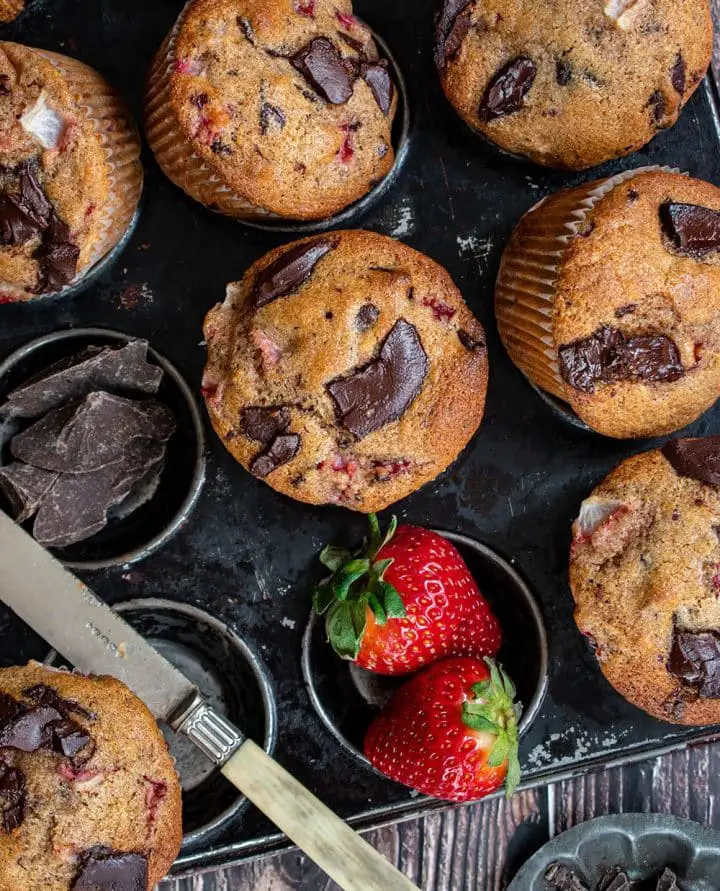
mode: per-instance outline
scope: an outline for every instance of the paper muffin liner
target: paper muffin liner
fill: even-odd
[[[22,12],[25,6],[25,0],[0,0],[0,23],[11,22]]]
[[[646,172],[660,170],[677,173],[677,169],[655,166],[634,169],[549,196],[538,203],[525,214],[522,241],[516,237],[517,228],[511,237],[502,258],[495,289],[495,310],[500,337],[511,359],[533,384],[567,403],[567,388],[560,375],[557,352],[553,336],[553,308],[557,284],[565,254],[572,239],[580,233],[596,203],[620,184]]]
[[[64,79],[77,104],[93,127],[104,153],[109,172],[109,188],[108,199],[100,217],[100,231],[86,263],[67,287],[73,287],[104,257],[118,244],[134,222],[142,190],[143,180],[143,169],[140,159],[140,138],[131,116],[120,97],[96,71],[83,63],[51,51],[34,50],[51,63]]]
[[[170,99],[170,75],[175,65],[175,48],[181,27],[192,2],[188,2],[154,58],[148,78],[145,103],[145,131],[148,142],[160,167],[168,178],[195,200],[213,209],[232,217],[243,220],[279,220],[284,218],[250,202],[230,189],[212,167],[194,151],[172,110]]]

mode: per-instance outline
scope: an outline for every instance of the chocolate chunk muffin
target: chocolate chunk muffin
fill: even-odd
[[[388,237],[365,231],[342,231],[307,239],[276,249],[255,263],[240,282],[229,284],[226,301],[209,312],[204,326],[208,355],[202,388],[213,426],[228,450],[246,469],[282,493],[311,504],[336,504],[365,513],[381,510],[434,478],[456,458],[478,427],[483,416],[488,374],[487,354],[482,326],[471,314],[446,271],[425,256]]]
[[[350,0],[195,0],[187,5],[156,57],[149,78],[146,109],[146,133],[163,172],[192,197],[211,208],[242,220],[270,216],[302,220],[327,218],[360,198],[390,171],[394,162],[391,129],[397,103],[396,88],[367,27],[353,16]]]
[[[12,21],[24,10],[25,4],[25,0],[0,0],[0,22],[8,22]]]
[[[9,891],[92,891],[99,888],[148,891],[167,873],[179,850],[181,839],[181,798],[179,782],[167,746],[149,710],[122,683],[111,677],[90,677],[51,670],[34,662],[22,667],[0,668],[0,888]]]
[[[703,78],[711,57],[712,25],[709,0],[606,0],[590,3],[562,0],[528,3],[523,0],[442,0],[436,20],[435,57],[446,96],[467,124],[504,150],[526,156],[540,164],[580,170],[640,149],[659,131],[674,125],[682,108]]]
[[[96,72],[82,63],[54,53],[0,41],[0,187],[0,303],[27,300],[39,295],[58,293],[78,280],[119,242],[130,225],[137,208],[142,185],[139,138],[118,96]]]
[[[605,677],[626,699],[658,718],[675,723],[700,725],[720,722],[720,436],[669,441],[662,449],[641,453],[624,461],[600,483],[582,505],[574,525],[570,565],[570,582],[576,605],[575,619],[580,630],[588,637]]]
[[[720,395],[720,190],[711,184],[659,168],[644,168],[552,195],[526,214],[514,231],[503,256],[496,289],[496,313],[501,337],[513,361],[534,384],[566,402],[594,430],[612,437],[650,437],[680,429],[708,409]]]

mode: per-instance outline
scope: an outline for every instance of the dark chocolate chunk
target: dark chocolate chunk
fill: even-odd
[[[368,85],[382,113],[388,115],[392,106],[395,89],[393,82],[387,69],[387,60],[383,60],[373,64],[363,63],[360,67],[360,75]]]
[[[146,891],[148,880],[148,866],[146,857],[136,853],[123,853],[104,847],[96,847],[82,854],[80,865],[71,886],[72,891]]]
[[[12,748],[27,752],[43,750],[53,751],[67,757],[75,757],[92,742],[88,732],[69,716],[71,712],[90,718],[89,713],[79,705],[62,699],[54,690],[43,685],[38,685],[25,692],[37,705],[30,707],[6,695],[0,701],[0,748]]]
[[[488,85],[478,110],[479,119],[486,123],[498,118],[518,111],[523,107],[525,97],[533,85],[537,74],[537,69],[535,64],[531,59],[521,56],[507,63],[492,79]]]
[[[651,110],[654,121],[658,124],[662,122],[665,116],[666,108],[666,100],[664,95],[661,90],[656,90],[650,97],[645,107],[649,108]]]
[[[343,59],[335,45],[327,37],[316,37],[291,58],[292,64],[307,81],[314,90],[327,101],[337,105],[346,103],[353,94],[353,79]]]
[[[573,387],[584,392],[592,392],[596,382],[606,383],[625,380],[658,381],[671,382],[680,378],[684,372],[677,346],[672,339],[664,335],[636,335],[627,337],[619,330],[605,326],[591,335],[560,347],[559,352],[560,371],[564,380]]]
[[[37,179],[35,166],[28,162],[20,166],[18,176],[19,192],[0,195],[0,243],[7,245],[23,244],[31,238],[43,234],[50,224],[55,212],[46,197]]]
[[[75,714],[80,716],[89,720],[93,720],[97,717],[78,703],[62,698],[55,689],[44,684],[38,684],[23,690],[23,695],[31,700],[38,705],[51,706],[67,717],[71,714]]]
[[[545,874],[545,880],[557,889],[557,891],[589,891],[588,887],[572,869],[565,865],[560,863],[553,863],[548,868]]]
[[[561,57],[556,62],[556,80],[559,85],[566,86],[571,82],[572,76],[572,66],[567,60]]]
[[[0,728],[12,721],[26,710],[25,706],[13,697],[0,691]]]
[[[296,290],[309,278],[320,259],[337,246],[337,241],[331,238],[321,238],[299,244],[291,248],[257,275],[253,290],[253,296],[256,307],[262,307],[276,299],[287,295]]]
[[[686,67],[684,59],[681,53],[679,51],[670,74],[671,82],[676,91],[682,96],[684,94],[686,86]]]
[[[247,40],[254,45],[255,43],[255,37],[254,30],[250,21],[245,17],[238,15],[236,19],[237,24]]]
[[[11,90],[8,84],[10,79],[9,75],[5,74],[0,74],[0,96],[5,96],[10,94]]]
[[[720,698],[720,633],[712,630],[699,632],[683,631],[675,629],[668,665],[668,670],[680,680],[683,684],[692,688],[700,698]]]
[[[675,873],[667,866],[658,880],[656,891],[681,891]]]
[[[21,200],[18,196],[10,194],[0,195],[0,244],[8,246],[22,245],[38,234],[38,229],[23,209]]]
[[[680,476],[692,478],[712,486],[720,487],[720,435],[698,438],[677,439],[669,441],[662,449],[662,453]]]
[[[40,245],[33,253],[33,257],[39,261],[40,270],[38,282],[34,290],[38,293],[58,290],[73,280],[77,270],[77,263],[80,252],[79,247],[71,241],[69,227],[54,215]]]
[[[83,351],[50,366],[41,374],[12,391],[0,411],[4,416],[20,418],[33,418],[69,402],[80,400],[92,391],[117,389],[152,394],[157,393],[163,374],[162,369],[147,362],[148,343],[143,340],[136,340],[119,347],[90,347]]]
[[[365,303],[358,311],[356,318],[356,326],[359,331],[363,332],[374,326],[380,315],[380,311],[376,305],[372,303]]]
[[[615,869],[605,874],[598,887],[598,891],[631,891],[632,885],[626,873],[621,869]]]
[[[22,824],[25,814],[26,790],[25,776],[22,771],[9,765],[0,758],[0,824],[6,833],[10,833]]]
[[[67,758],[72,758],[76,756],[81,752],[90,744],[91,740],[89,733],[72,720],[65,720],[54,726],[53,730],[54,744],[54,749]]]
[[[8,501],[10,508],[10,514],[16,522],[22,523],[34,515],[43,499],[57,478],[58,474],[18,462],[14,462],[6,466],[0,468],[0,494]]]
[[[435,22],[435,45],[434,52],[436,64],[442,69],[457,53],[471,26],[471,16],[473,0],[443,0]]]
[[[260,109],[260,130],[262,135],[266,135],[273,123],[279,129],[285,128],[286,120],[285,116],[280,109],[266,102],[263,102]]]
[[[207,93],[204,92],[199,94],[193,95],[190,100],[193,105],[199,109],[204,108],[207,104],[209,100],[209,97]]]
[[[701,258],[720,249],[720,212],[701,206],[676,203],[666,203],[660,207],[660,217],[663,230],[673,243],[678,253],[695,258]]]
[[[329,383],[327,389],[334,402],[341,423],[359,439],[400,418],[418,395],[427,374],[429,362],[415,327],[401,318],[388,334],[381,348],[379,357],[363,368],[351,372],[348,376]]]
[[[218,155],[230,155],[233,153],[233,149],[228,145],[222,142],[222,140],[218,137],[213,140],[210,146],[212,152]]]
[[[615,310],[614,314],[617,319],[623,318],[625,316],[633,313],[637,309],[637,304],[633,303],[629,303],[619,307]]]
[[[276,436],[266,450],[255,458],[250,465],[250,470],[256,477],[264,478],[279,467],[288,462],[297,454],[300,446],[300,435],[289,433]]]
[[[286,405],[279,407],[249,407],[242,410],[241,417],[241,429],[245,436],[266,446],[276,437],[287,430],[291,420],[290,411]]]
[[[38,707],[30,709],[26,708],[12,720],[0,724],[0,748],[12,748],[27,752],[33,752],[43,749],[51,750],[53,746],[53,732],[55,725],[62,723],[64,719],[61,713],[52,707]]]
[[[468,332],[463,329],[459,329],[457,333],[460,341],[465,348],[470,351],[481,351],[486,349],[486,344],[481,340],[472,337]]]

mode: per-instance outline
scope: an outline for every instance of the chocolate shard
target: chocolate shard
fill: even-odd
[[[667,866],[658,880],[656,891],[681,891],[680,887],[678,883],[676,874]]]
[[[7,466],[0,467],[0,494],[9,502],[10,514],[16,522],[23,523],[35,514],[42,500],[58,477],[56,472],[48,471],[15,461]]]
[[[686,65],[682,55],[679,51],[670,73],[671,82],[677,93],[683,96],[686,88]]]
[[[25,817],[26,787],[25,776],[21,770],[9,765],[0,758],[0,824],[6,833],[10,833],[21,825]]]
[[[675,203],[665,203],[660,208],[660,218],[664,232],[672,242],[677,252],[683,255],[698,259],[717,251],[720,247],[720,212],[703,206]]]
[[[429,362],[415,327],[401,318],[393,327],[383,343],[378,357],[363,368],[351,372],[348,376],[329,383],[327,389],[335,404],[336,411],[342,424],[359,439],[400,418],[419,394],[428,371]]]
[[[387,116],[391,109],[395,91],[394,84],[387,68],[387,60],[382,60],[374,64],[364,63],[360,65],[360,76],[368,85],[381,111]]]
[[[354,85],[352,76],[336,46],[327,37],[316,37],[291,58],[291,63],[317,93],[332,104],[339,105],[347,102],[353,94]]]
[[[276,260],[257,275],[252,294],[256,308],[260,308],[280,297],[286,296],[296,290],[309,278],[320,259],[337,246],[337,240],[330,238],[321,238],[296,245],[285,252]]]
[[[602,879],[598,887],[598,891],[631,891],[632,885],[625,871],[621,869],[615,869],[605,874]]]
[[[509,62],[492,78],[487,87],[478,109],[478,116],[481,121],[487,123],[493,120],[518,111],[524,106],[525,97],[533,85],[537,74],[536,64],[529,58],[522,56]]]
[[[665,444],[661,451],[664,456],[680,476],[691,478],[715,487],[720,487],[720,435],[706,437],[679,439],[672,440]]]
[[[31,707],[6,695],[0,700],[0,748],[11,748],[26,752],[35,752],[41,750],[53,751],[66,757],[75,757],[92,742],[88,732],[69,716],[70,712],[90,716],[83,708],[76,704],[61,699],[55,691],[41,684],[25,692],[36,704]]]
[[[365,303],[358,311],[355,322],[358,330],[363,332],[374,326],[380,315],[380,311],[376,305],[372,303]]]
[[[39,261],[40,268],[38,281],[33,291],[40,293],[59,290],[74,279],[77,269],[77,263],[80,252],[79,247],[71,241],[69,227],[54,215],[40,245],[33,253],[33,257]]]
[[[627,336],[617,329],[606,326],[587,337],[561,346],[558,352],[561,376],[569,385],[584,392],[593,392],[595,384],[631,380],[659,382],[670,382],[680,379],[684,371],[677,346],[672,339],[664,335],[639,335]]]
[[[75,877],[70,887],[74,891],[146,891],[148,880],[148,866],[146,857],[137,853],[122,853],[106,847],[97,847],[86,851],[83,855]]]
[[[96,716],[78,703],[71,700],[67,700],[61,697],[55,689],[44,684],[38,684],[23,690],[23,696],[30,699],[38,705],[50,706],[56,708],[59,712],[67,717],[71,714],[75,714],[80,716],[89,720],[95,720]]]
[[[260,109],[260,127],[261,135],[266,135],[273,125],[278,129],[283,129],[286,123],[286,119],[284,113],[278,108],[266,102],[263,102]]]
[[[720,698],[720,633],[712,630],[698,632],[675,629],[667,669],[685,685],[691,687],[700,698]]]
[[[548,868],[545,874],[545,880],[558,891],[589,891],[588,887],[580,878],[577,873],[564,864],[560,863],[553,863]]]
[[[462,345],[470,352],[479,351],[486,351],[486,346],[484,340],[472,337],[468,332],[463,329],[458,329],[458,337]]]
[[[240,428],[245,436],[266,446],[270,444],[273,439],[287,430],[291,420],[290,409],[286,406],[278,407],[249,407],[242,410]]]
[[[471,27],[471,17],[473,0],[443,0],[435,22],[435,41],[434,54],[436,63],[441,70],[458,52],[464,39]]]
[[[253,460],[250,465],[250,472],[258,478],[264,478],[279,467],[290,461],[298,452],[300,445],[300,438],[298,434],[287,433],[276,436],[267,449]]]
[[[53,746],[53,731],[56,724],[62,723],[64,719],[61,713],[52,707],[39,707],[30,709],[26,708],[12,720],[0,724],[0,748],[12,748],[27,752],[33,752],[43,749],[51,750]]]
[[[89,347],[48,367],[39,375],[12,391],[0,409],[1,414],[15,418],[35,418],[66,403],[79,400],[96,390],[117,390],[150,394],[157,393],[163,374],[163,370],[147,361],[148,342],[143,340],[135,340],[118,347]]]

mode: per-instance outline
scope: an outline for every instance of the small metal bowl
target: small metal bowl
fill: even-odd
[[[159,598],[147,598],[119,603],[113,607],[156,649],[197,686],[215,708],[229,719],[269,754],[273,752],[277,738],[277,719],[274,693],[265,667],[248,645],[231,629],[221,621],[197,607]],[[200,843],[207,844],[233,821],[248,802],[205,756],[186,738],[161,725],[180,776],[183,796],[183,853]],[[44,660],[47,665],[63,664],[62,658],[53,649]]]
[[[505,639],[498,658],[516,685],[524,710],[518,727],[521,736],[528,730],[540,709],[548,685],[548,648],[544,622],[535,598],[526,582],[510,564],[487,546],[464,535],[437,530],[458,549],[501,625]],[[374,717],[408,676],[391,677],[370,673],[338,657],[326,641],[323,620],[312,614],[304,634],[301,662],[304,681],[314,708],[329,731],[347,753],[369,765],[362,752],[365,733]]]
[[[175,366],[150,347],[148,351],[149,360],[163,368],[164,374],[157,398],[168,405],[175,416],[177,428],[168,443],[165,465],[158,490],[149,501],[129,516],[112,518],[107,527],[87,540],[52,552],[66,567],[75,570],[95,570],[132,563],[145,558],[166,543],[187,519],[197,502],[205,477],[205,435],[201,412],[191,390]],[[51,333],[24,345],[0,363],[0,405],[9,392],[59,359],[79,352],[84,346],[126,343],[136,338],[120,332],[99,328],[81,328]],[[0,424],[0,464],[9,441],[20,428],[15,422]]]

